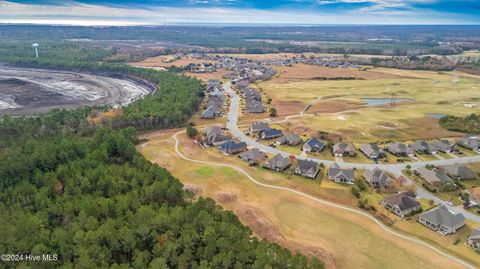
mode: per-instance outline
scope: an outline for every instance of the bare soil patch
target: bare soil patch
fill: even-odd
[[[171,56],[167,56],[161,55],[163,56],[158,56],[150,58],[148,58],[142,61],[138,62],[132,63],[132,65],[146,67],[165,67],[167,68],[173,66],[179,67],[183,67],[193,63],[194,64],[209,63],[213,63],[216,61],[187,58],[182,58],[171,62],[167,62]]]
[[[285,116],[298,114],[304,110],[307,105],[303,102],[299,101],[289,101],[275,100],[273,101],[273,105],[277,110],[278,117],[279,116]]]
[[[193,184],[184,184],[184,185],[183,189],[189,191],[190,191],[196,195],[201,195],[203,192],[203,188],[201,186]]]
[[[230,203],[235,202],[237,201],[237,197],[236,194],[229,192],[216,192],[214,196],[216,201],[217,201],[220,203]]]
[[[317,78],[324,78],[328,79],[341,78],[350,78],[366,80],[383,79],[387,79],[400,78],[402,77],[392,74],[382,73],[371,70],[362,70],[351,68],[335,68],[316,66],[304,64],[298,64],[291,67],[286,67],[282,66],[278,67],[273,67],[277,70],[278,74],[272,81],[278,83],[284,83],[301,80],[311,80]]]

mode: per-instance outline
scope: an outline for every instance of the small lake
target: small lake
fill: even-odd
[[[391,98],[362,98],[363,101],[367,102],[366,106],[370,106],[368,107],[375,106],[380,106],[390,104],[391,100]],[[414,102],[415,100],[416,99],[406,98],[396,98],[395,101],[396,103],[407,102]]]
[[[427,113],[426,115],[436,119],[440,119],[448,115],[441,113]]]

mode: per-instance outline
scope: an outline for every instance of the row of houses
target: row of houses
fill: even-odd
[[[245,100],[245,111],[248,113],[265,113],[266,109],[262,101],[262,96],[258,90],[253,88],[248,87],[242,88],[244,87],[240,87],[236,86],[242,95]]]
[[[201,114],[201,118],[206,119],[212,119],[216,117],[221,117],[223,114],[223,106],[225,102],[225,94],[219,80],[209,80],[205,88],[206,100],[204,106],[205,110]]]
[[[415,174],[421,178],[426,183],[432,186],[436,187],[440,187],[450,183],[454,183],[454,180],[470,180],[477,179],[477,174],[467,166],[456,163],[454,164],[437,167],[422,167],[415,169]]]

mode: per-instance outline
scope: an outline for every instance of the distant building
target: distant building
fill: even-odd
[[[282,136],[283,134],[283,132],[281,130],[270,128],[263,130],[259,132],[259,135],[260,139],[265,140],[267,140],[277,138]]]
[[[250,132],[255,133],[257,133],[267,129],[269,129],[269,124],[265,122],[261,122],[257,121],[252,123],[250,128]]]
[[[237,143],[231,140],[230,140],[226,142],[222,144],[221,143],[220,150],[221,152],[227,155],[233,154],[245,151],[247,147],[246,143],[245,142],[241,142]]]
[[[305,142],[302,148],[304,152],[319,152],[323,151],[325,147],[325,143],[324,143],[320,141],[315,138],[311,138]]]
[[[374,188],[388,188],[393,186],[394,182],[392,178],[382,170],[377,167],[371,170],[367,169],[364,173],[365,180]]]
[[[457,144],[462,147],[475,151],[480,151],[480,140],[476,138],[468,137],[460,140]]]
[[[480,251],[480,229],[475,229],[477,230],[472,231],[470,235],[467,238],[467,242],[466,240],[467,245],[471,247],[477,251]]]
[[[415,170],[416,174],[420,177],[427,183],[433,186],[442,186],[446,184],[447,183],[453,182],[453,180],[447,176],[444,172],[438,169],[433,169],[431,170],[424,167],[421,167]]]
[[[302,143],[302,140],[300,136],[296,134],[286,134],[278,139],[277,142],[282,145],[284,145],[286,144],[290,146],[296,146]]]
[[[414,157],[415,155],[415,150],[406,144],[397,142],[393,142],[395,143],[389,143],[386,148],[388,152],[398,157]]]
[[[437,154],[438,150],[438,149],[435,145],[424,140],[416,140],[411,146],[415,151],[421,154],[433,155]]]
[[[277,154],[266,162],[264,166],[266,168],[277,171],[283,171],[287,169],[291,164],[291,162],[289,158],[288,157],[284,157],[280,154]]]
[[[462,180],[468,180],[475,179],[477,178],[477,174],[472,170],[466,166],[455,163],[457,164],[453,164],[440,167],[440,169],[444,171],[447,175],[453,179]]]
[[[206,130],[204,140],[207,145],[213,146],[217,146],[229,140],[231,140],[231,136],[225,135],[224,135],[222,130],[219,126],[215,126]]]
[[[354,146],[350,143],[336,143],[338,144],[334,144],[332,148],[333,155],[337,157],[343,157],[348,156],[352,157],[356,155],[356,152]]]
[[[377,144],[362,144],[360,147],[360,151],[365,154],[368,158],[375,160],[385,157],[385,154],[384,150],[380,148]]]
[[[432,142],[433,146],[437,148],[438,150],[439,151],[445,153],[450,153],[454,152],[456,144],[455,143],[445,139],[441,140],[436,140]]]
[[[260,163],[265,157],[266,159],[266,154],[263,152],[256,148],[249,150],[241,154],[240,155],[239,157],[243,160],[249,163],[249,165],[254,165]]]

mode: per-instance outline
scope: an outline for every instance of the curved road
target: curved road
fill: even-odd
[[[189,158],[182,154],[179,149],[179,140],[177,139],[177,135],[186,131],[179,131],[172,136],[175,142],[175,151],[178,156],[185,160],[197,163],[231,168],[243,174],[252,182],[257,185],[268,188],[291,192],[306,198],[322,204],[358,214],[369,219],[382,228],[382,229],[391,234],[402,239],[413,242],[426,247],[443,256],[457,262],[465,267],[473,269],[476,267],[460,259],[442,251],[431,245],[419,239],[399,233],[391,229],[372,216],[365,212],[352,208],[341,205],[322,199],[313,196],[290,188],[267,184],[261,182],[257,180],[241,168],[233,165],[197,160]]]
[[[230,107],[227,122],[227,127],[233,136],[246,143],[248,146],[257,148],[265,152],[272,154],[280,154],[287,157],[293,154],[291,154],[265,145],[256,141],[242,132],[237,126],[238,118],[238,112],[240,108],[240,97],[231,87],[231,82],[226,82],[223,87],[230,97]],[[459,163],[463,164],[476,162],[480,162],[480,155],[478,156],[429,161],[419,161],[406,164],[374,164],[352,163],[344,162],[340,163],[341,166],[346,168],[373,169],[378,167],[397,176],[403,175],[401,176],[407,177],[400,172],[404,170],[408,164],[413,168],[418,168],[423,167],[428,164],[439,166]],[[434,201],[438,204],[444,204],[446,202],[420,187],[417,187],[417,195],[422,198],[430,199]],[[468,219],[480,223],[480,216],[470,213],[462,208],[446,205],[449,209],[454,212],[463,214]],[[302,160],[312,160],[323,163],[326,165],[330,165],[335,163],[334,161],[302,156],[300,155],[295,155],[296,158]],[[413,181],[407,178],[410,182],[414,183]]]

